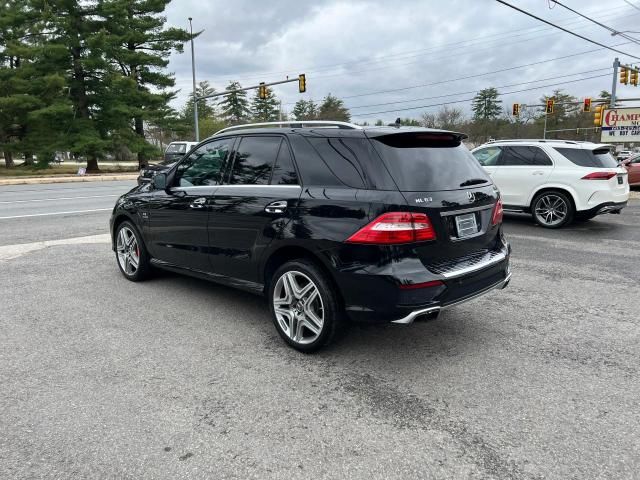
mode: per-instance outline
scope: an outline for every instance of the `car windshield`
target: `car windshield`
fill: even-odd
[[[618,163],[607,148],[591,150],[553,147],[557,151],[573,163],[579,166],[595,168],[613,168],[617,167]]]
[[[165,153],[170,154],[182,154],[186,153],[186,144],[184,143],[173,143],[168,146],[168,147]]]
[[[385,163],[393,178],[402,191],[430,191],[453,190],[475,185],[491,183],[488,176],[467,148],[462,144],[457,136],[450,134],[423,132],[425,133],[402,133],[373,137],[373,144]]]

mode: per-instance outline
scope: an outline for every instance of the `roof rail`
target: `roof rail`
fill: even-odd
[[[507,139],[499,140],[494,139],[485,143],[496,143],[519,142],[539,142],[543,143],[552,142],[560,142],[569,144],[592,143],[590,142],[586,142],[569,140],[555,139]]]
[[[281,127],[300,128],[327,128],[350,129],[362,129],[362,127],[351,123],[339,121],[308,120],[310,121],[289,121],[267,122],[254,123],[238,125],[225,128],[218,131],[213,135],[216,135],[232,131],[239,130],[257,128]]]

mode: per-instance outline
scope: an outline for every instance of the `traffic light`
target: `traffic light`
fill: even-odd
[[[545,113],[548,114],[552,114],[554,111],[554,100],[552,99],[548,99],[546,102],[546,108]]]
[[[261,82],[259,86],[259,98],[262,99],[266,99],[267,97],[267,87],[265,86],[265,82]]]
[[[623,84],[627,85],[629,80],[629,72],[627,68],[625,67],[621,67],[620,72],[620,83]]]
[[[520,105],[516,103],[513,104],[512,112],[513,116],[519,116],[520,110]]]
[[[583,112],[590,112],[591,110],[591,98],[585,98],[583,102]]]
[[[631,71],[630,79],[630,83],[634,86],[637,86],[638,84],[638,70],[635,70],[635,69]]]
[[[605,106],[602,104],[595,106],[594,117],[594,125],[598,127],[602,125],[602,117],[603,111]]]
[[[299,88],[299,92],[302,93],[306,92],[306,78],[305,74],[300,74],[298,78]]]

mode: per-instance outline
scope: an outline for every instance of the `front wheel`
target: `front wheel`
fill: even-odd
[[[536,197],[532,204],[532,215],[534,220],[541,226],[547,228],[560,228],[568,224],[572,221],[574,214],[574,209],[572,203],[567,195],[558,191],[549,191],[541,194]]]
[[[121,272],[128,280],[135,281],[140,281],[147,277],[151,267],[149,263],[149,256],[143,243],[140,235],[135,227],[131,222],[125,221],[119,225],[115,233],[116,245],[116,254],[117,262]]]
[[[298,350],[307,353],[315,351],[331,342],[335,334],[339,319],[339,305],[334,291],[326,276],[316,265],[306,260],[296,260],[284,264],[275,272],[270,283],[269,292],[269,302],[273,321],[279,334],[289,345]]]

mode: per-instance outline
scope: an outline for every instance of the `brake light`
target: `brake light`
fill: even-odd
[[[492,216],[492,222],[491,220],[492,225],[496,225],[502,222],[503,218],[503,205],[501,199],[498,199],[495,205]]]
[[[390,212],[381,215],[373,221],[355,233],[345,241],[349,243],[380,244],[384,245],[410,243],[420,241],[434,240],[436,235],[427,215],[422,213],[396,212]]]
[[[600,171],[598,172],[593,172],[588,174],[583,177],[582,178],[582,179],[589,180],[608,180],[616,176],[616,172],[604,172]]]
[[[437,287],[445,284],[439,280],[426,282],[420,283],[406,284],[402,284],[398,287],[403,290],[411,290],[424,288],[428,288]]]

